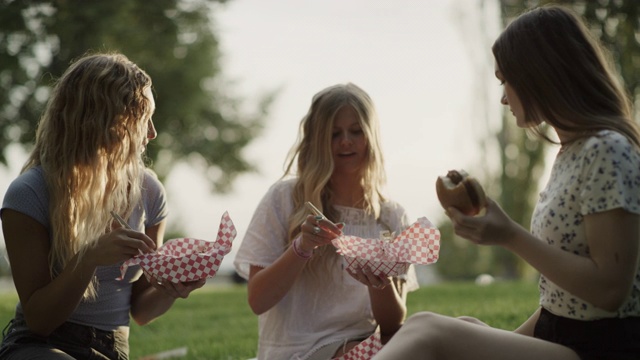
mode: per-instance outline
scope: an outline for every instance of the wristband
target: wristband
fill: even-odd
[[[313,251],[307,252],[306,252],[299,247],[299,243],[301,240],[301,235],[298,235],[292,242],[291,248],[292,247],[294,253],[300,258],[306,260],[310,259],[313,255]]]

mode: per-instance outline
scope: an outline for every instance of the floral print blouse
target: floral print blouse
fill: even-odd
[[[640,152],[620,133],[604,130],[591,137],[585,138],[564,146],[556,157],[548,183],[542,192],[532,218],[531,230],[534,236],[549,244],[585,257],[589,256],[589,249],[585,235],[584,216],[617,208],[622,208],[631,213],[640,214]],[[640,316],[640,269],[637,269],[632,291],[622,306],[614,313],[597,307],[561,288],[542,275],[539,284],[541,306],[557,315],[580,320],[593,320],[602,318]]]

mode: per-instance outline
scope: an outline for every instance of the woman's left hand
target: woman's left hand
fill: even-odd
[[[206,282],[206,279],[188,282],[182,282],[174,283],[169,281],[153,278],[151,278],[150,281],[153,287],[162,291],[174,298],[187,298],[191,292],[204,286]]]
[[[349,267],[347,271],[353,278],[365,285],[371,288],[379,290],[383,289],[391,283],[391,277],[378,276],[373,273],[368,267],[364,268],[360,267],[354,270]]]

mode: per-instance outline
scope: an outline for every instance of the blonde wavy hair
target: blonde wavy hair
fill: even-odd
[[[150,77],[124,55],[115,53],[87,55],[74,62],[57,81],[37,128],[35,146],[21,172],[36,166],[42,166],[49,193],[49,205],[52,241],[49,253],[49,268],[53,279],[77,253],[80,259],[88,248],[94,244],[99,237],[111,229],[112,219],[110,212],[112,210],[128,218],[134,205],[140,201],[142,183],[145,167],[142,159],[141,148],[148,131],[148,124],[151,114],[151,104],[144,91],[152,86]],[[94,279],[85,293],[85,297],[94,298],[97,284]]]
[[[351,83],[331,86],[317,93],[313,98],[308,113],[301,119],[298,139],[292,148],[285,162],[286,168],[284,176],[298,175],[293,191],[294,211],[289,219],[288,244],[300,233],[300,226],[309,214],[303,203],[310,201],[333,222],[342,221],[333,206],[333,195],[330,182],[334,167],[331,145],[334,120],[338,111],[345,106],[350,106],[357,112],[360,124],[368,143],[367,163],[362,172],[361,184],[364,191],[363,205],[365,211],[379,219],[380,213],[380,203],[385,200],[382,194],[382,188],[386,181],[380,137],[379,121],[373,102],[367,93],[359,87]],[[334,249],[329,245],[316,250],[316,254],[308,264],[327,263],[337,257]],[[294,167],[297,163],[296,173],[294,175]]]

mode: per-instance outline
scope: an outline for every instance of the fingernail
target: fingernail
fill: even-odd
[[[340,222],[335,225],[342,227],[343,227],[347,224],[344,222]]]
[[[321,216],[315,216],[315,220],[318,221],[322,220],[324,218]]]

